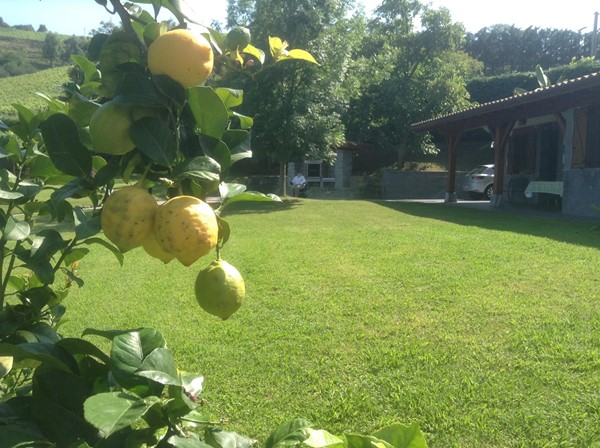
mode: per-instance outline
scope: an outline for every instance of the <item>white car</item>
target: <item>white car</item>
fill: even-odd
[[[489,200],[495,192],[493,192],[494,174],[494,167],[493,163],[488,165],[480,165],[468,173],[464,178],[462,189],[472,197],[478,199],[482,197]]]

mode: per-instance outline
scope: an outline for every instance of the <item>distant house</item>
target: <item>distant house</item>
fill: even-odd
[[[600,217],[600,72],[579,78],[570,80],[522,94],[487,103],[454,113],[413,124],[411,129],[416,132],[435,132],[443,136],[449,149],[449,167],[446,198],[447,203],[456,201],[456,161],[459,155],[459,144],[465,131],[485,127],[493,137],[495,170],[494,193],[490,201],[495,206],[508,202],[518,202],[534,206],[548,204],[559,207],[563,214]]]

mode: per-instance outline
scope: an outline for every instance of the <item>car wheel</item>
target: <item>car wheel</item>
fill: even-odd
[[[494,194],[493,185],[488,185],[484,191],[484,197],[488,199],[489,201]]]

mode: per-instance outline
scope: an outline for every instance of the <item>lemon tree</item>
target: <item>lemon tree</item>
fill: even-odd
[[[96,0],[121,18],[124,30],[92,39],[87,57],[73,57],[83,82],[65,85],[65,99],[46,98],[49,107],[39,113],[17,104],[18,122],[0,123],[2,156],[13,169],[0,168],[0,308],[0,436],[3,446],[110,447],[251,448],[255,441],[218,427],[200,411],[203,378],[178,368],[162,334],[156,329],[112,330],[87,329],[85,334],[106,338],[111,346],[108,354],[85,338],[63,339],[57,331],[66,310],[63,301],[72,287],[85,285],[76,268],[94,246],[111,251],[119,263],[124,263],[124,251],[141,250],[165,263],[177,259],[185,268],[199,271],[195,284],[188,285],[190,300],[197,300],[200,308],[225,320],[239,308],[245,296],[245,282],[237,269],[220,258],[232,230],[220,214],[228,205],[240,201],[273,201],[279,198],[246,190],[246,186],[225,182],[232,165],[251,156],[251,120],[235,110],[243,103],[243,91],[207,86],[213,68],[248,70],[246,60],[255,61],[249,76],[296,57],[311,62],[307,52],[287,51],[279,38],[271,40],[268,54],[244,40],[250,36],[222,33],[212,29],[192,30],[187,24],[199,21],[186,16],[177,0],[152,0],[154,16],[138,5],[150,3],[142,0],[125,4],[117,0]],[[304,420],[291,421],[274,430],[265,447],[309,445],[314,448],[364,446],[372,444],[397,448],[425,446],[417,427],[390,427],[370,436],[339,437],[310,427]],[[180,31],[170,30],[155,18],[165,9],[173,13]],[[50,222],[38,231],[32,224],[43,216]],[[75,205],[72,199],[86,198],[88,206]],[[148,189],[168,192],[160,197],[149,194]],[[207,203],[208,196],[216,198],[214,207]]]

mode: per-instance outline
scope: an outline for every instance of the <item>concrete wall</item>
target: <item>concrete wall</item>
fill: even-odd
[[[573,215],[593,217],[600,217],[600,209],[594,208],[594,206],[600,208],[600,169],[586,169],[564,170],[564,191],[562,201],[562,213],[569,215]]]
[[[447,184],[448,172],[442,172],[401,171],[390,170],[383,170],[382,183],[382,199],[444,199],[447,188]],[[456,191],[459,196],[461,195],[460,186],[465,172],[457,172],[456,177]]]

